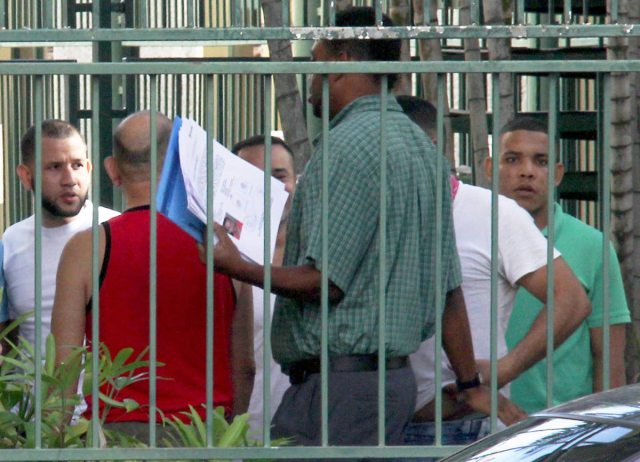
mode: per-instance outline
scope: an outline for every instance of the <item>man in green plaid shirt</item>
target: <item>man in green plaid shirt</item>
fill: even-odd
[[[321,393],[320,364],[322,333],[321,285],[323,261],[327,267],[328,288],[329,412],[328,424],[330,445],[377,445],[380,283],[384,289],[385,314],[386,422],[386,444],[402,444],[402,428],[414,413],[416,386],[407,358],[435,329],[438,290],[447,303],[443,313],[443,343],[458,377],[459,389],[472,407],[490,413],[490,390],[478,382],[465,308],[460,289],[461,277],[453,230],[447,165],[438,173],[433,143],[404,114],[393,96],[387,97],[385,116],[381,112],[382,76],[369,74],[329,74],[329,142],[326,148],[319,142],[302,176],[291,208],[283,268],[272,268],[272,290],[279,295],[274,314],[272,338],[273,354],[292,381],[273,420],[273,437],[292,437],[295,444],[319,445],[321,441]],[[320,40],[312,48],[313,61],[340,61],[399,60],[400,44],[399,40]],[[242,260],[220,227],[216,227],[219,240],[214,253],[216,269],[258,286],[263,283],[263,267]],[[382,132],[385,140],[387,177],[384,192],[387,216],[385,231],[385,274],[380,282],[380,199],[381,195],[380,142]],[[366,7],[350,9],[336,15],[336,26],[375,26],[375,10]],[[322,185],[325,156],[328,163],[328,215],[327,254],[323,253]],[[312,76],[309,100],[316,116],[321,116],[322,75]],[[514,420],[516,411],[508,406],[500,412],[504,420]],[[440,204],[435,180],[441,174]],[[437,253],[441,254],[440,279],[436,267]],[[390,88],[397,77],[391,74],[386,77]],[[440,222],[435,218],[438,207],[442,213]],[[386,16],[384,26],[393,25]]]

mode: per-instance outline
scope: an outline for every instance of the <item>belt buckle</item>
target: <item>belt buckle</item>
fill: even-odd
[[[292,368],[289,372],[289,380],[292,385],[300,384],[305,382],[309,375],[308,371],[304,368],[295,367],[297,368]]]

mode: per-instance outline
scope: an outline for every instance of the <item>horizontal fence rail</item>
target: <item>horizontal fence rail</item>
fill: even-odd
[[[540,74],[557,73],[640,72],[640,60],[610,60],[596,61],[588,60],[554,61],[550,60],[530,61],[467,61],[381,62],[286,62],[263,62],[232,61],[216,62],[194,62],[184,61],[184,66],[178,66],[176,62],[88,63],[24,62],[20,61],[0,62],[0,75],[124,75],[147,74],[283,74],[298,73],[302,74],[359,73],[365,72],[378,74],[391,73],[533,73]]]
[[[404,39],[445,39],[449,38],[464,39],[471,38],[480,39],[503,38],[519,39],[534,38],[587,38],[632,37],[640,36],[640,26],[632,24],[596,24],[579,27],[568,25],[557,25],[549,24],[541,26],[518,25],[508,26],[499,25],[487,26],[426,26],[346,28],[334,27],[319,28],[307,27],[275,28],[271,27],[257,28],[211,28],[157,29],[117,29],[118,39],[125,42],[157,42],[212,43],[216,41],[347,39],[355,38],[364,40],[385,38]],[[36,30],[6,30],[0,31],[5,46],[23,43],[39,43],[44,44],[72,42],[111,41],[114,33],[107,29],[79,29],[57,30],[38,29]]]
[[[227,448],[213,447],[214,331],[213,246],[207,246],[207,346],[206,447],[158,447],[155,425],[150,425],[149,448],[98,448],[98,420],[92,419],[90,431],[94,447],[79,449],[42,448],[42,402],[37,399],[35,421],[35,448],[0,450],[1,461],[111,460],[334,459],[445,457],[461,447],[442,444],[442,393],[436,392],[436,444],[432,446],[385,446],[385,322],[378,322],[377,342],[381,367],[378,373],[378,446],[332,446],[328,441],[329,322],[328,237],[331,224],[329,220],[329,74],[359,73],[383,74],[380,139],[371,140],[379,154],[380,172],[378,245],[382,255],[387,251],[386,228],[388,217],[387,185],[394,180],[387,170],[387,138],[386,73],[411,74],[413,90],[422,75],[435,76],[438,94],[437,138],[445,140],[446,87],[459,86],[459,100],[465,100],[464,79],[470,74],[484,74],[489,120],[500,120],[500,74],[546,80],[535,92],[549,109],[539,108],[549,122],[550,164],[562,159],[563,148],[554,144],[560,137],[560,117],[575,108],[561,108],[560,100],[565,100],[561,79],[596,79],[598,84],[583,92],[591,98],[600,91],[602,100],[589,104],[589,122],[598,119],[598,127],[589,137],[591,151],[578,164],[597,163],[598,181],[597,204],[589,209],[605,235],[602,253],[606,276],[608,272],[611,204],[610,135],[612,73],[640,73],[640,59],[533,59],[474,61],[337,62],[269,61],[249,58],[150,60],[139,58],[87,63],[39,59],[25,60],[12,57],[0,63],[1,79],[24,79],[24,89],[34,100],[27,119],[37,125],[56,111],[66,115],[63,99],[47,107],[47,82],[52,78],[71,86],[81,80],[84,104],[79,112],[84,132],[89,134],[90,158],[94,166],[91,189],[94,206],[92,248],[99,248],[98,207],[101,203],[102,156],[100,142],[103,133],[110,134],[113,127],[99,124],[100,94],[111,76],[130,80],[134,85],[113,86],[114,93],[135,90],[135,107],[110,107],[116,120],[136,109],[149,109],[154,122],[160,112],[194,117],[208,132],[206,189],[213,190],[212,137],[228,142],[242,136],[233,123],[242,116],[254,133],[268,134],[281,126],[275,108],[274,80],[281,75],[294,74],[301,83],[311,74],[322,75],[322,113],[317,132],[322,145],[322,194],[317,199],[322,211],[322,275],[320,304],[322,331],[320,352],[322,397],[321,412],[322,439],[320,447],[272,446],[268,415],[270,410],[269,383],[271,263],[265,265],[264,433],[256,436],[265,440],[256,447]],[[184,2],[181,15],[188,27],[145,28],[151,23],[172,22],[171,12],[159,8],[136,19],[146,27],[101,28],[84,20],[85,29],[54,29],[51,5],[43,7],[43,29],[0,29],[0,48],[37,47],[78,44],[95,46],[116,41],[126,48],[150,45],[210,46],[225,42],[250,43],[283,40],[295,42],[348,39],[462,40],[469,39],[600,39],[640,37],[640,24],[591,24],[581,27],[571,22],[575,15],[570,1],[561,2],[563,24],[524,25],[524,0],[518,0],[514,6],[517,25],[479,25],[480,2],[472,2],[472,26],[454,25],[350,28],[336,27],[243,27],[243,20],[254,21],[257,3],[252,4],[253,10],[215,2],[226,19],[222,27],[195,27],[204,3]],[[156,189],[158,153],[155,141],[151,150],[150,302],[149,311],[150,341],[150,416],[156,415],[156,382],[163,374],[156,367],[157,246]],[[498,279],[498,162],[493,163],[491,230],[491,382],[497,383]],[[548,311],[547,332],[553,331],[554,314],[553,293],[553,213],[550,207],[547,258],[549,280],[547,284]],[[99,344],[99,259],[96,251],[92,252],[93,344]],[[42,257],[42,175],[35,174],[36,267]],[[609,387],[609,279],[604,276],[604,385]],[[442,223],[442,200],[444,143],[437,144],[436,223]],[[36,363],[42,362],[39,316],[42,310],[41,273],[36,270]],[[447,296],[440,289],[443,254],[436,252],[436,306]],[[9,207],[22,206],[21,214],[26,216],[28,197],[14,187]],[[377,319],[386,319],[385,287],[378,284]],[[497,431],[497,387],[492,386],[491,430]],[[498,153],[500,123],[491,123],[491,152]],[[388,262],[380,257],[376,282],[385,279]],[[442,313],[436,310],[436,342],[442,341]],[[206,241],[213,242],[213,214],[208,213]],[[270,165],[273,147],[268,135],[265,145],[265,165]],[[335,2],[330,2],[325,22],[335,24]],[[461,152],[467,151],[468,137],[461,135],[455,141]],[[269,207],[270,182],[265,174],[264,208]],[[442,389],[442,370],[437,366],[434,381],[437,390]],[[100,7],[100,0],[80,8],[86,15]],[[265,260],[270,262],[269,231],[264,236]],[[36,167],[42,164],[41,142],[36,142]],[[618,2],[613,0],[611,20],[618,21]],[[6,21],[6,2],[0,1],[0,21]],[[36,390],[44,386],[40,370],[35,375]],[[288,2],[283,11],[284,24],[291,22]],[[552,404],[553,381],[548,379],[548,403]],[[14,169],[18,153],[5,153]],[[548,356],[554,351],[552,334],[546,344]],[[548,197],[550,204],[556,199],[554,188],[549,188]],[[228,95],[242,87],[252,87],[242,94]],[[18,133],[9,140],[12,147],[18,147]],[[213,194],[207,194],[208,208],[213,210]],[[93,399],[93,415],[98,415],[98,399]],[[553,361],[548,362],[547,373],[553,378]],[[184,80],[189,96],[179,95]],[[441,349],[436,349],[435,363],[440,365]],[[93,370],[98,370],[98,355],[93,356]],[[549,169],[548,183],[554,183],[553,169]],[[98,383],[93,381],[93,396],[98,396]],[[459,163],[472,163],[460,154]],[[155,125],[152,121],[151,138],[155,139]],[[2,96],[8,99],[11,92],[3,89]],[[9,171],[3,181],[13,181]],[[10,120],[0,122],[13,128]],[[12,220],[21,215],[13,210]],[[423,2],[426,15],[429,1]],[[38,127],[37,141],[43,136]]]

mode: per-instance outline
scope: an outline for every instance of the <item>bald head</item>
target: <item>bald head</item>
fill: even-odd
[[[151,145],[151,115],[149,111],[141,111],[130,115],[121,122],[117,127],[114,134],[114,157],[123,179],[134,182],[150,180]],[[156,113],[156,124],[158,171],[161,170],[172,129],[172,121],[161,113]]]

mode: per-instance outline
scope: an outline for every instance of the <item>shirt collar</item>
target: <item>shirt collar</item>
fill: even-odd
[[[329,126],[330,129],[334,127],[346,119],[350,117],[353,113],[357,113],[365,111],[380,111],[381,96],[376,94],[377,95],[369,95],[358,98],[347,105],[330,121]],[[387,94],[387,110],[390,112],[394,111],[398,112],[402,112],[402,109],[392,94]]]
[[[554,214],[553,218],[554,224],[554,232],[556,236],[559,232],[561,228],[564,217],[563,209],[559,203],[555,202],[554,205]],[[542,232],[545,237],[548,235],[548,230],[546,226],[542,231]]]

